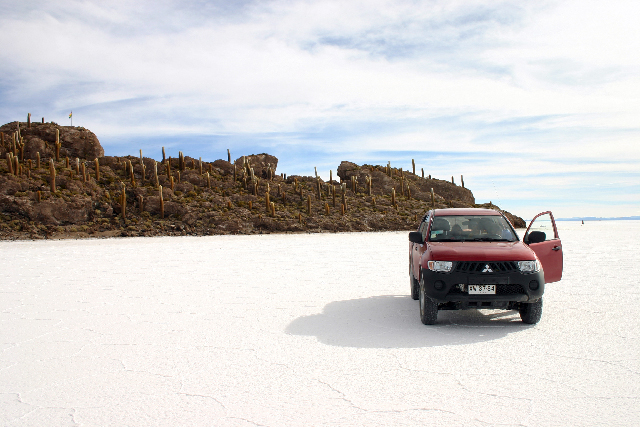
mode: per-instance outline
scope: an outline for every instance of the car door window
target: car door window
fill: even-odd
[[[535,218],[530,225],[527,234],[527,240],[538,242],[553,240],[558,239],[557,231],[550,212],[547,212]]]
[[[427,227],[428,223],[428,218],[421,223],[419,230],[422,234],[423,238],[423,241],[426,240]]]

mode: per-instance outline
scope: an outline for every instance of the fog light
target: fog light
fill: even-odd
[[[538,289],[539,287],[539,282],[536,280],[532,280],[531,282],[530,280],[529,286],[530,290],[534,290],[534,291]]]
[[[434,288],[437,290],[443,290],[445,287],[445,283],[442,281],[441,280],[437,280],[434,284]]]

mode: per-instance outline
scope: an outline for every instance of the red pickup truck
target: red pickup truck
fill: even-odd
[[[521,242],[511,224],[500,212],[488,209],[457,208],[431,210],[424,216],[417,231],[409,233],[409,266],[411,295],[414,300],[419,300],[421,322],[429,326],[437,321],[438,310],[451,309],[495,309],[518,310],[523,323],[534,324],[540,321],[542,313],[542,300],[545,284],[558,281],[562,278],[563,261],[562,246],[552,212],[538,214],[531,222]]]

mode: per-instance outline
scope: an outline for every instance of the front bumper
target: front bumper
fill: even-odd
[[[518,271],[494,273],[466,273],[453,271],[448,273],[439,272],[423,269],[423,277],[425,289],[425,294],[440,303],[447,302],[461,302],[463,306],[472,307],[486,307],[501,306],[500,302],[534,302],[541,298],[544,292],[544,274],[542,270],[535,273],[524,274]],[[479,284],[496,285],[496,294],[469,294],[466,290],[470,284]]]

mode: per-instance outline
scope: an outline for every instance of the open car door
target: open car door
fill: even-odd
[[[563,264],[563,257],[561,240],[560,240],[554,218],[551,212],[547,211],[539,214],[531,221],[523,239],[524,243],[528,245],[536,254],[542,265],[544,272],[545,283],[549,283],[558,281],[562,278]]]

